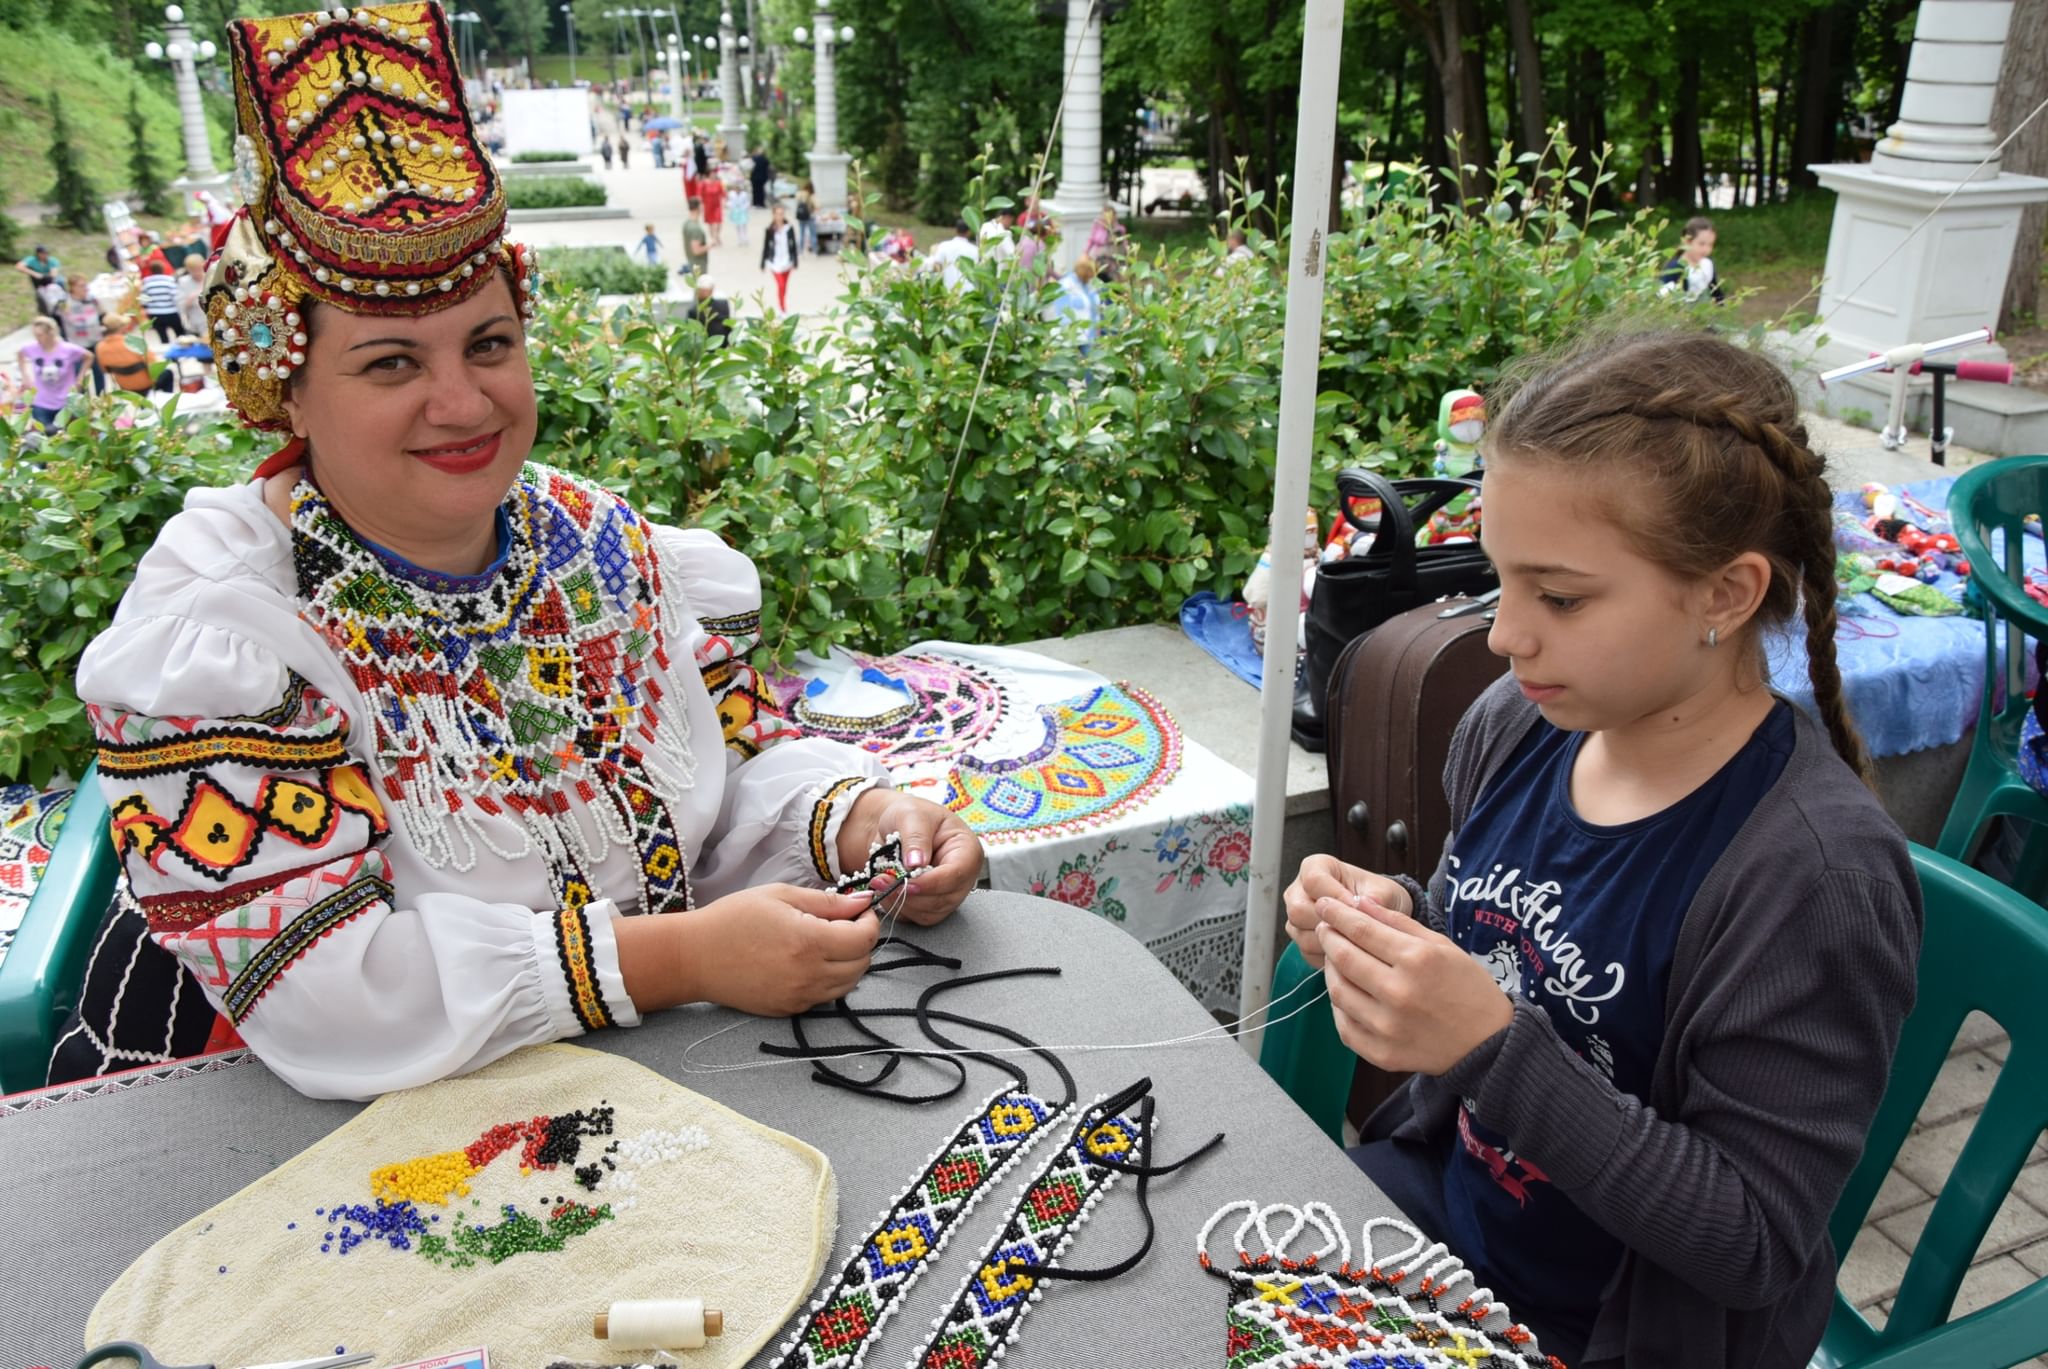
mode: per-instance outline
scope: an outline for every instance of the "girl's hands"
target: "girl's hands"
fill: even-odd
[[[1412,912],[1408,892],[1393,880],[1338,861],[1332,856],[1317,854],[1303,861],[1296,880],[1285,891],[1283,900],[1288,934],[1314,969],[1324,968],[1324,952],[1316,931],[1321,921],[1316,905],[1325,898],[1345,901],[1355,907],[1368,898],[1400,912]]]
[[[863,867],[873,843],[891,832],[901,834],[905,863],[910,872],[908,896],[901,916],[919,926],[932,926],[951,914],[979,881],[985,856],[978,838],[957,815],[938,805],[884,786],[866,791],[857,798],[838,836],[839,868],[847,873]],[[891,886],[886,885],[875,890],[878,898]]]
[[[1332,897],[1319,900],[1315,910],[1321,920],[1314,933],[1324,955],[1324,972],[1341,1040],[1354,1052],[1384,1069],[1440,1075],[1513,1020],[1513,1005],[1485,967],[1450,940],[1411,918],[1368,899],[1358,908],[1350,900]]]
[[[849,994],[865,973],[881,927],[866,893],[850,895],[786,884],[772,884],[730,894],[689,913],[620,919],[615,923],[621,967],[629,996],[643,1012],[687,1002],[712,1002],[760,1015],[789,1016]]]

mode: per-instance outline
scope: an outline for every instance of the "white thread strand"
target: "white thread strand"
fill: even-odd
[[[839,1061],[869,1056],[900,1055],[916,1058],[1021,1056],[1049,1052],[1059,1054],[1161,1049],[1208,1040],[1238,1040],[1247,1019],[1230,1024],[1220,1024],[1208,1030],[1156,1041],[1128,1043],[1088,1043],[1026,1047],[944,1048],[909,1046],[879,1046],[835,1051],[828,1059]],[[713,1074],[792,1066],[809,1066],[817,1062],[808,1057],[778,1058],[718,1065],[694,1064],[690,1058],[697,1048],[718,1037],[759,1020],[743,1018],[696,1039],[685,1048],[679,1060],[679,1067],[688,1074]],[[1310,1009],[1329,997],[1326,982],[1314,997],[1285,1014],[1263,1024],[1267,1029]],[[1267,1012],[1318,980],[1307,979],[1247,1016]]]

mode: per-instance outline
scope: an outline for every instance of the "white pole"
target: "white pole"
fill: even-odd
[[[1062,146],[1061,176],[1050,207],[1058,217],[1061,237],[1057,246],[1058,268],[1064,273],[1084,252],[1094,223],[1106,199],[1101,181],[1102,59],[1102,21],[1100,0],[1069,0],[1064,56],[1065,68],[1073,72],[1065,96],[1065,112],[1061,126]]]
[[[1268,535],[1274,591],[1270,597],[1264,655],[1250,891],[1246,915],[1239,1016],[1246,1017],[1268,1003],[1277,935],[1276,913],[1289,874],[1281,869],[1299,598],[1298,586],[1303,513],[1308,503],[1324,290],[1324,233],[1330,204],[1343,0],[1306,0],[1294,171],[1290,184],[1292,213],[1274,499]],[[1263,1028],[1254,1028],[1241,1039],[1256,1059]]]

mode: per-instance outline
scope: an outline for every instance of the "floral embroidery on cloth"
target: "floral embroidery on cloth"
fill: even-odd
[[[1507,1311],[1441,1243],[1428,1244],[1418,1229],[1399,1219],[1377,1218],[1365,1222],[1357,1263],[1341,1221],[1327,1204],[1269,1204],[1240,1199],[1219,1209],[1201,1229],[1196,1242],[1197,1263],[1229,1287],[1222,1365],[1227,1369],[1541,1369],[1565,1369],[1561,1361],[1524,1352],[1534,1336],[1520,1323],[1497,1324]],[[1286,1253],[1298,1236],[1311,1228],[1326,1238],[1321,1248],[1295,1259]],[[1211,1254],[1214,1233],[1232,1215],[1240,1216],[1227,1256]],[[1277,1218],[1287,1222],[1276,1236],[1273,1228]]]
[[[1013,1165],[1043,1137],[1063,1107],[1011,1086],[992,1095],[932,1157],[906,1190],[880,1215],[873,1230],[853,1244],[848,1259],[825,1292],[815,1298],[776,1352],[775,1369],[858,1369],[873,1342],[917,1279],[935,1262],[963,1218]]]
[[[504,859],[519,859],[536,843],[554,873],[557,895],[567,907],[589,892],[582,874],[618,842],[637,853],[644,912],[689,906],[685,861],[669,805],[691,785],[694,766],[682,704],[666,705],[656,668],[668,668],[667,643],[685,619],[664,581],[646,521],[615,495],[530,464],[505,501],[501,563],[476,578],[409,573],[361,542],[310,483],[293,492],[293,545],[305,620],[325,636],[364,698],[386,796],[422,858],[439,868],[473,869],[481,846]],[[511,850],[501,846],[478,815],[513,817],[528,839]],[[571,794],[582,801],[587,821],[570,812]]]
[[[69,788],[40,791],[30,784],[0,785],[0,959],[4,957],[49,862],[73,790]]]
[[[720,722],[725,745],[745,760],[776,742],[801,735],[788,723],[779,695],[749,661],[760,640],[761,614],[758,609],[734,614],[699,619],[705,635],[696,647],[696,661]]]
[[[1151,695],[1129,684],[1108,684],[1067,702],[1043,708],[1046,735],[1043,744],[1019,757],[997,762],[964,757],[948,772],[944,802],[989,844],[1073,833],[1110,822],[1148,800],[1176,776],[1182,759],[1179,726]]]

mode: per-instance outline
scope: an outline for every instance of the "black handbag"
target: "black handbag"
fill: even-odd
[[[1305,749],[1324,750],[1324,716],[1330,680],[1337,658],[1353,640],[1408,609],[1454,595],[1477,597],[1497,586],[1497,574],[1478,542],[1416,546],[1416,529],[1453,500],[1482,488],[1476,479],[1417,478],[1392,481],[1364,468],[1347,468],[1337,476],[1340,514],[1359,530],[1376,532],[1365,552],[1318,569],[1306,617],[1303,669],[1297,689],[1293,735]],[[1353,513],[1356,498],[1378,499],[1381,509],[1376,528]]]

